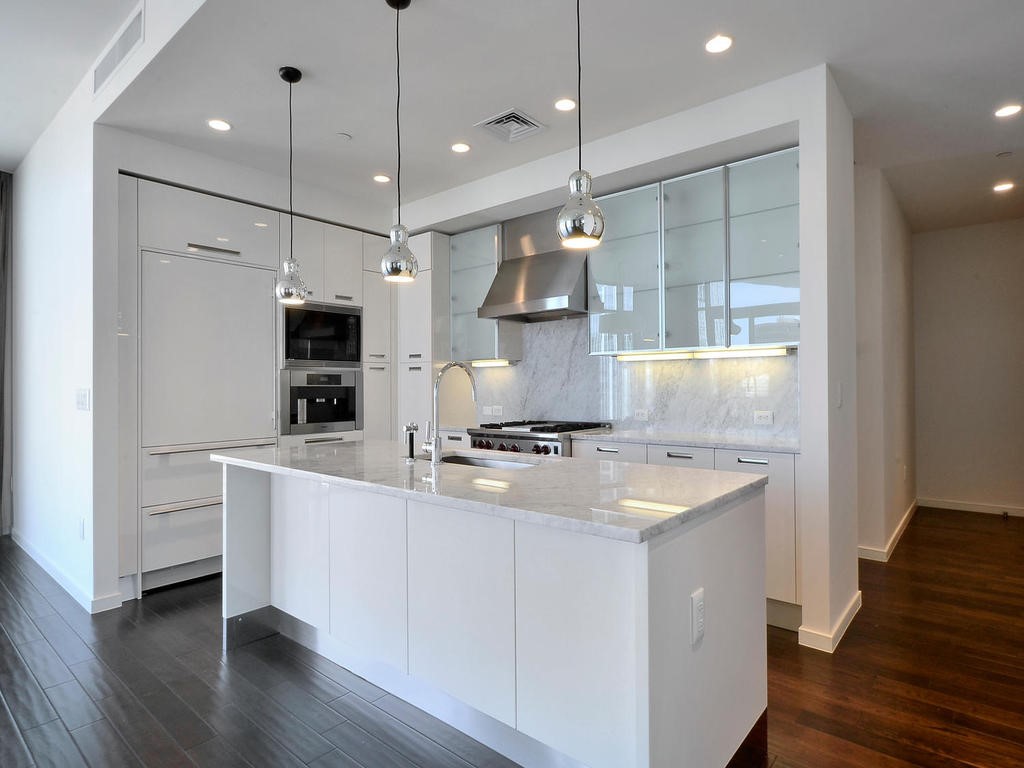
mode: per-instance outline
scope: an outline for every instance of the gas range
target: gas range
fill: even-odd
[[[609,428],[609,423],[593,422],[545,420],[547,421],[516,421],[482,424],[477,428],[468,429],[472,447],[477,448],[515,452],[530,452],[543,455],[569,456],[571,452],[571,435],[575,432],[592,429]]]

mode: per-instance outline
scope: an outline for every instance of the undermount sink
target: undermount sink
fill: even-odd
[[[533,463],[509,460],[494,459],[460,455],[449,455],[441,457],[441,462],[461,465],[499,469],[522,469],[537,466]]]

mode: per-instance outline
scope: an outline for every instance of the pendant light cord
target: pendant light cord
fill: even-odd
[[[581,33],[580,29],[581,23],[580,4],[580,0],[577,0],[576,5],[577,37],[577,79],[578,83],[577,94],[578,139],[578,168],[582,170],[582,129],[581,106],[582,102],[581,85],[582,77],[581,54]]]
[[[289,258],[294,261],[294,221],[293,198],[293,118],[292,99],[293,83],[289,82],[289,151]]]
[[[396,181],[397,193],[398,211],[397,215],[398,221],[398,225],[401,225],[401,133],[400,116],[401,94],[401,78],[399,32],[399,26],[400,9],[396,8],[396,77],[397,87],[396,110],[397,157],[397,176]]]

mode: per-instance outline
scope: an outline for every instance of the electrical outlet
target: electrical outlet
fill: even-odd
[[[85,529],[86,521],[84,517],[79,519],[79,537],[81,540],[85,540]]]
[[[634,419],[638,421],[649,421],[649,411],[646,409],[636,409],[634,412]]]
[[[705,628],[705,608],[704,589],[701,587],[691,593],[691,645],[695,646],[703,639]]]
[[[496,405],[492,407],[493,415],[499,417],[503,415],[503,406]]]
[[[91,388],[78,388],[76,391],[76,408],[81,411],[91,411]]]
[[[769,410],[754,410],[754,424],[758,426],[769,426],[774,424],[774,412]]]
[[[482,415],[486,416],[490,416],[494,415],[492,406],[484,405],[486,406],[482,406]]]

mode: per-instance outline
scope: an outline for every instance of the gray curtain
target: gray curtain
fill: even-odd
[[[0,440],[0,463],[2,470],[0,477],[0,535],[10,533],[12,521],[11,467],[12,462],[11,449],[11,335],[11,284],[12,240],[12,208],[13,178],[10,173],[0,172]]]

